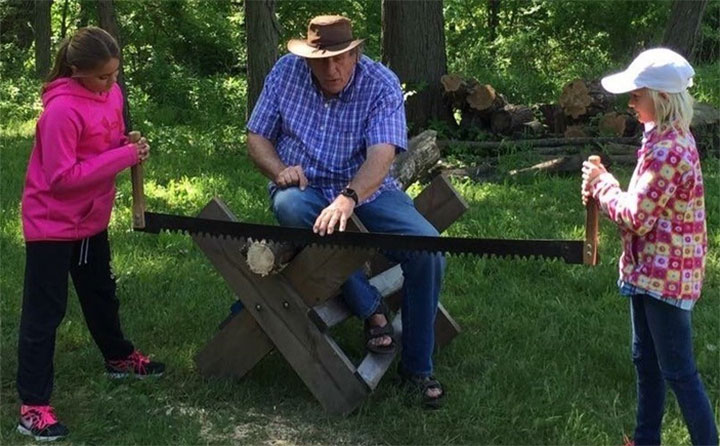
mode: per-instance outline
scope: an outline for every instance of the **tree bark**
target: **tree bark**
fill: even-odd
[[[440,119],[454,125],[450,108],[443,98],[443,89],[440,80],[446,72],[446,61],[443,7],[442,0],[409,1],[401,0],[383,0],[382,22],[383,30],[382,47],[383,61],[400,79],[410,91],[417,90],[406,99],[406,112],[409,125],[415,134],[425,127],[431,119]]]
[[[117,42],[120,49],[120,66],[117,81],[123,93],[124,100],[123,115],[126,129],[126,133],[132,130],[132,123],[127,90],[124,78],[124,67],[122,53],[122,44],[115,16],[113,0],[97,0],[97,8],[100,27],[104,29],[114,37]]]
[[[94,0],[79,0],[79,7],[80,9],[78,17],[77,22],[78,27],[85,27],[89,25],[92,18],[94,14],[93,10],[94,6]]]
[[[67,15],[69,3],[69,0],[64,0],[63,8],[62,12],[61,31],[61,39],[65,39],[67,32]]]
[[[532,122],[534,119],[533,111],[528,107],[515,105],[507,105],[502,108],[494,112],[491,117],[491,130],[497,134],[511,135],[515,133],[520,132],[524,129],[525,124]]]
[[[262,90],[265,78],[272,68],[277,59],[278,47],[278,41],[281,31],[275,13],[275,0],[245,0],[245,20],[248,70],[247,75],[248,88],[247,101],[247,119],[248,119]]]
[[[670,48],[679,53],[689,60],[692,60],[696,42],[699,32],[702,19],[708,0],[674,0],[671,8],[670,17],[664,33],[663,42],[663,46]]]
[[[35,67],[37,77],[43,79],[48,75],[51,63],[51,10],[52,0],[36,0],[34,7],[34,27],[35,49]]]
[[[586,137],[584,138],[557,138],[535,139],[496,141],[472,141],[450,140],[439,140],[438,145],[441,149],[451,145],[460,145],[477,149],[497,149],[505,145],[513,145],[531,147],[554,147],[566,145],[599,144],[613,143],[628,144],[638,144],[641,138],[635,137]]]
[[[5,2],[6,4],[0,17],[0,42],[7,43],[13,42],[17,45],[19,49],[26,50],[31,46],[34,40],[34,33],[33,26],[35,12],[33,0],[11,0]]]
[[[499,23],[499,18],[500,0],[488,0],[488,18],[489,40],[491,44],[495,41],[497,34],[497,30]]]

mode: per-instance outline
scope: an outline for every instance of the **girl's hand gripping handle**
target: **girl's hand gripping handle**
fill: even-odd
[[[141,229],[145,228],[145,220],[144,215],[146,207],[144,194],[143,177],[143,167],[141,163],[139,163],[131,167],[132,199],[132,207],[133,229]],[[132,131],[128,133],[128,138],[131,143],[136,143],[140,141],[142,135],[137,131]]]
[[[599,212],[598,205],[595,199],[589,196],[586,203],[586,232],[585,243],[583,252],[584,264],[589,265],[596,265],[598,261],[598,256],[597,252],[598,246],[598,216]],[[596,165],[600,165],[601,161],[600,157],[596,155],[591,155],[588,159],[588,161]]]

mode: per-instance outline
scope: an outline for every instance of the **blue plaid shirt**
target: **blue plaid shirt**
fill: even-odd
[[[347,86],[337,97],[325,98],[312,76],[309,67],[303,58],[289,54],[280,58],[265,80],[264,87],[247,125],[248,131],[258,134],[273,142],[280,159],[288,166],[301,165],[311,187],[319,188],[328,201],[332,202],[343,188],[347,186],[366,159],[366,148],[378,144],[394,144],[397,153],[407,149],[407,132],[402,90],[397,76],[385,66],[362,55]],[[388,174],[377,191],[363,202],[373,201],[383,190],[399,189],[399,184]],[[270,182],[271,195],[276,186]]]

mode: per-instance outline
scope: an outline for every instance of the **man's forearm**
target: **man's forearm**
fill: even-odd
[[[387,175],[393,162],[395,155],[395,147],[391,145],[383,144],[368,148],[367,154],[367,158],[360,168],[348,187],[352,188],[358,195],[359,201],[361,202],[373,194],[380,186]]]
[[[247,143],[248,147],[248,154],[254,163],[264,175],[272,181],[276,180],[278,174],[287,167],[280,159],[271,141],[257,134],[252,133],[248,133]]]

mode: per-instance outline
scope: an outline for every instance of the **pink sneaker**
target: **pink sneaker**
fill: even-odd
[[[148,357],[142,354],[139,350],[135,350],[125,359],[106,361],[106,370],[108,375],[112,378],[124,378],[133,375],[139,378],[144,378],[150,376],[162,376],[165,366],[163,363],[151,361]]]
[[[51,406],[39,406],[21,405],[20,412],[20,419],[16,430],[23,435],[31,436],[37,441],[55,441],[66,437],[70,433],[66,426],[59,422]]]

